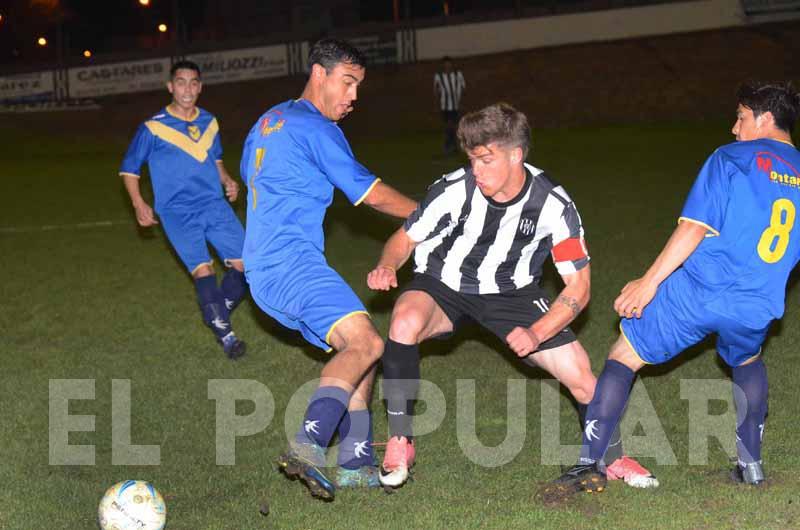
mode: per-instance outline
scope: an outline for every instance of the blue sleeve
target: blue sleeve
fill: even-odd
[[[142,164],[148,160],[152,150],[154,141],[154,137],[146,126],[142,123],[139,127],[124,157],[120,169],[120,173],[127,173],[135,175],[139,175]]]
[[[701,223],[718,235],[724,220],[729,198],[730,178],[727,169],[726,156],[718,149],[707,160],[701,169],[696,180],[689,193],[681,213],[681,220],[689,220]]]
[[[222,160],[223,151],[221,141],[221,134],[218,132],[215,137],[209,152],[210,155],[214,161]]]
[[[329,181],[346,195],[352,204],[360,203],[378,179],[356,160],[348,143],[338,126],[326,124],[313,134],[309,136],[313,159]]]

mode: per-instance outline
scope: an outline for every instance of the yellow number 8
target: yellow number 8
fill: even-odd
[[[769,227],[763,232],[758,244],[757,249],[760,258],[767,263],[775,263],[783,257],[789,244],[789,234],[794,225],[796,211],[795,206],[790,200],[783,198],[775,201],[773,204]],[[785,222],[781,222],[784,212],[786,212]]]

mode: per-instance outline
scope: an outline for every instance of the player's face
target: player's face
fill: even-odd
[[[524,179],[524,171],[521,166],[522,156],[522,151],[519,147],[507,148],[494,143],[483,146],[479,146],[467,152],[477,184],[482,194],[499,202],[505,202],[513,199],[520,190]]]
[[[320,65],[314,65],[321,70],[321,108],[322,114],[333,121],[339,121],[353,110],[353,104],[357,98],[357,91],[365,76],[365,68],[347,63],[339,63],[328,73]]]
[[[178,69],[168,85],[168,90],[172,95],[174,104],[183,110],[190,111],[194,109],[202,87],[198,72],[190,69]]]
[[[736,121],[732,129],[732,133],[736,136],[736,141],[744,141],[753,140],[761,137],[761,119],[754,118],[753,110],[740,104],[737,108]]]

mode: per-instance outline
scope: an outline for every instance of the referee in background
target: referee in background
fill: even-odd
[[[465,89],[465,81],[461,71],[454,69],[451,58],[446,56],[442,62],[442,70],[434,75],[434,90],[435,96],[438,100],[445,129],[444,154],[451,154],[457,151],[456,133],[459,119],[459,108],[461,99]]]

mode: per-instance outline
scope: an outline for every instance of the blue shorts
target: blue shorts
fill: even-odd
[[[736,319],[710,311],[698,298],[694,283],[683,269],[679,268],[660,285],[654,298],[645,308],[640,318],[623,319],[620,325],[621,331],[635,351],[644,362],[651,364],[665,363],[690,346],[699,342],[712,332],[717,334],[717,352],[731,368],[738,366],[759,353],[770,326],[759,329],[749,328]]]
[[[263,311],[288,328],[299,331],[308,342],[326,351],[332,351],[329,341],[331,333],[336,324],[350,315],[359,313],[368,314],[364,306],[355,293],[336,271],[329,266],[321,253],[304,252],[288,262],[284,261],[279,267],[245,270],[253,299]]]
[[[229,204],[221,198],[193,211],[182,211],[168,210],[159,212],[159,218],[169,241],[188,271],[192,274],[199,266],[213,263],[207,243],[212,245],[221,259],[228,265],[230,260],[241,260],[244,241],[244,230],[240,221]]]

